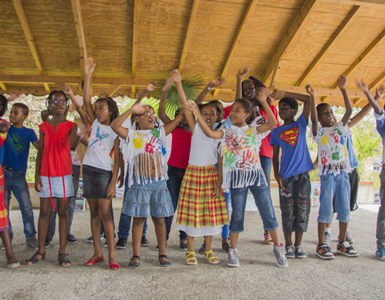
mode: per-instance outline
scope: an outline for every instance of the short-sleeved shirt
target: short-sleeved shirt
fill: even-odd
[[[381,114],[374,113],[374,115],[376,119],[376,127],[378,132],[382,138],[383,150],[382,159],[382,163],[385,164],[385,150],[384,152],[385,146],[385,117],[383,109],[381,113]]]
[[[172,142],[171,153],[168,161],[168,165],[179,168],[186,169],[188,165],[190,154],[191,143],[192,137],[192,133],[183,129],[178,126],[172,132]]]
[[[285,179],[314,169],[308,149],[306,141],[306,129],[308,124],[303,114],[302,113],[297,120],[291,124],[279,126],[272,131],[271,136],[270,144],[280,147],[282,149],[282,153],[279,174],[283,179]]]
[[[3,145],[2,150],[4,151],[2,161],[2,166],[8,167],[21,172],[25,174],[27,169],[28,159],[30,147],[30,143],[34,143],[38,140],[36,134],[34,130],[26,127],[18,128],[11,126],[8,132],[7,137]]]
[[[207,136],[206,135],[197,121],[195,126],[194,133],[192,137],[191,144],[191,148],[189,162],[191,165],[204,167],[205,166],[215,165],[218,161],[217,154],[217,149],[220,139],[214,139]]]

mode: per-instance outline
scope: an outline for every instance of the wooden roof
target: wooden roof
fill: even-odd
[[[184,73],[192,75],[199,74],[207,81],[219,76],[226,76],[226,83],[211,92],[207,99],[234,100],[236,72],[248,64],[251,74],[272,88],[287,89],[304,92],[303,86],[310,83],[314,86],[320,99],[338,105],[344,103],[335,82],[342,73],[348,76],[348,90],[355,107],[366,103],[355,86],[354,78],[364,78],[372,90],[385,79],[385,1],[367,0],[356,1],[340,0],[147,0],[60,0],[53,1],[37,0],[1,0],[2,20],[0,24],[0,88],[7,93],[17,90],[36,95],[42,95],[65,84],[70,84],[77,93],[81,93],[82,70],[81,66],[86,56],[92,56],[97,64],[93,81],[93,93],[102,96],[135,95],[149,82],[177,67]]]

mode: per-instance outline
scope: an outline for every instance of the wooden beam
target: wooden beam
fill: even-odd
[[[82,78],[84,78],[84,62],[87,58],[87,50],[84,31],[82,16],[81,9],[80,0],[71,0],[71,2],[74,18],[77,35],[79,45],[80,55],[80,63]]]
[[[136,76],[137,55],[138,45],[138,33],[139,13],[139,0],[133,0],[133,35],[132,54],[132,78],[135,78]]]
[[[183,47],[180,60],[179,66],[178,70],[182,73],[183,71],[186,58],[189,44],[193,26],[194,24],[198,9],[199,4],[199,0],[193,0],[193,3],[191,11],[188,25],[187,30],[185,36]]]
[[[136,93],[136,87],[137,86],[133,85],[131,87],[131,94],[135,95]]]
[[[278,64],[275,69],[272,75],[272,77],[270,81],[269,89],[272,90],[275,88],[277,79],[280,71],[281,59],[278,63]]]
[[[121,85],[112,85],[107,92],[107,96],[112,97],[114,93],[115,94],[121,87]]]
[[[4,91],[8,90],[7,89],[6,84],[4,82],[0,82],[0,88]]]
[[[214,89],[212,93],[213,97],[213,98],[217,97],[218,93],[219,93],[220,89]]]
[[[381,0],[322,0],[322,2],[347,5],[355,5],[372,8],[376,8],[383,9],[385,8],[384,3],[385,5],[385,1]]]
[[[365,98],[360,97],[358,98],[353,99],[352,104],[355,105],[356,105],[364,99]]]
[[[379,85],[385,78],[385,71],[382,73],[368,86],[369,90],[371,90],[373,88],[377,87],[377,85]]]
[[[287,51],[293,42],[296,35],[300,30],[306,23],[310,15],[314,10],[316,6],[320,0],[306,0],[297,14],[294,20],[291,24],[285,35],[281,41],[279,46],[275,53],[271,59],[269,64],[265,70],[261,78],[262,82],[266,82],[266,81],[270,76],[272,72],[276,69],[280,61],[284,56]]]
[[[46,92],[49,93],[50,93],[50,88],[48,83],[45,83],[43,84]]]
[[[314,70],[319,64],[326,54],[327,52],[341,35],[345,32],[348,26],[357,14],[358,9],[359,10],[360,6],[354,6],[350,11],[333,35],[318,54],[301,77],[296,84],[296,86],[300,86],[304,84],[304,83]]]
[[[343,97],[342,93],[338,90],[335,89],[321,88],[314,87],[315,91],[318,96],[324,96],[331,97],[329,96],[338,97]],[[306,92],[304,87],[290,86],[283,86],[277,85],[279,86],[275,86],[276,89],[285,91],[304,94]],[[353,99],[354,98],[362,97],[362,92],[358,90],[347,90],[347,93],[349,97]]]

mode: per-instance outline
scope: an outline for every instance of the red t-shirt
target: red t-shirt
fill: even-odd
[[[178,126],[172,132],[172,143],[170,156],[167,164],[170,166],[186,169],[187,168],[190,154],[191,145],[192,133],[184,130]]]
[[[273,157],[273,152],[272,147],[270,143],[271,134],[267,136],[262,140],[259,155],[271,158]],[[276,127],[280,126],[279,125],[278,114],[276,107],[274,105],[270,105],[270,109],[271,109],[277,121],[277,123]],[[231,106],[227,106],[229,107],[224,108],[224,119],[227,118],[231,110]],[[260,109],[261,116],[265,117],[266,120],[268,120],[266,112],[261,108]]]
[[[73,173],[72,168],[72,162],[70,152],[70,146],[71,130],[75,123],[68,121],[56,125],[56,132],[53,131],[53,125],[49,125],[47,121],[39,125],[39,127],[44,134],[44,147],[42,157],[40,173],[41,176],[55,177],[62,176],[70,175]]]

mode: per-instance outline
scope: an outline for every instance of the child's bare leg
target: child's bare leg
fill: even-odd
[[[292,238],[292,233],[284,233],[285,243],[285,245],[286,247],[290,245],[293,245]]]
[[[109,253],[109,262],[112,264],[116,264],[118,263],[116,258],[114,240],[114,230],[112,221],[111,208],[111,203],[112,199],[109,200],[105,199],[98,199],[100,218],[102,220],[104,228],[105,235],[108,247]]]
[[[159,249],[159,255],[166,255],[166,231],[165,218],[158,217],[152,217],[153,222],[155,226],[155,230]],[[164,257],[160,258],[161,261],[168,261],[168,259]]]
[[[236,248],[237,246],[239,235],[239,233],[233,233],[230,231],[229,235],[231,248]]]
[[[141,241],[143,233],[143,229],[146,218],[135,218],[134,216],[133,221],[132,233],[133,251],[133,255],[135,256],[139,256],[140,258]],[[139,262],[139,259],[135,258],[131,261],[134,262]]]
[[[295,244],[293,245],[297,246],[301,245],[303,234],[303,232],[301,231],[296,230],[295,233]]]
[[[270,234],[272,238],[273,242],[275,246],[279,246],[281,245],[279,239],[279,234],[278,229],[273,230],[269,231]]]
[[[318,243],[319,245],[324,244],[324,240],[325,230],[327,223],[322,223],[318,222]]]
[[[96,199],[87,199],[90,209],[90,214],[91,220],[90,218],[91,229],[93,241],[94,253],[90,260],[95,259],[101,256],[102,254],[100,236],[100,220],[99,207],[98,200]]]
[[[57,213],[59,217],[59,245],[60,243],[59,253],[65,253],[66,246],[66,242],[68,230],[68,201],[66,201],[62,198],[58,198],[57,201]]]
[[[43,253],[45,252],[45,243],[48,230],[49,223],[49,219],[52,209],[52,205],[50,199],[51,198],[40,198],[40,210],[38,222],[38,252]]]
[[[213,236],[206,236],[205,239],[205,252],[212,250],[212,244]],[[206,252],[205,254],[206,258],[209,259],[209,257],[213,257],[211,261],[209,260],[210,263],[219,263],[219,259],[216,257],[217,258],[213,258],[216,256],[212,253],[211,253],[207,256]]]
[[[339,222],[339,242],[344,242],[346,239],[346,235],[348,224],[349,223]]]
[[[326,223],[326,228],[331,228],[332,223],[328,223],[327,225]]]
[[[9,230],[5,230],[0,232],[0,236],[5,247],[7,262],[8,264],[17,262],[17,260],[14,254],[12,247]]]
[[[195,251],[194,248],[194,237],[190,236],[187,233],[187,244],[188,246],[187,251],[193,252]]]

